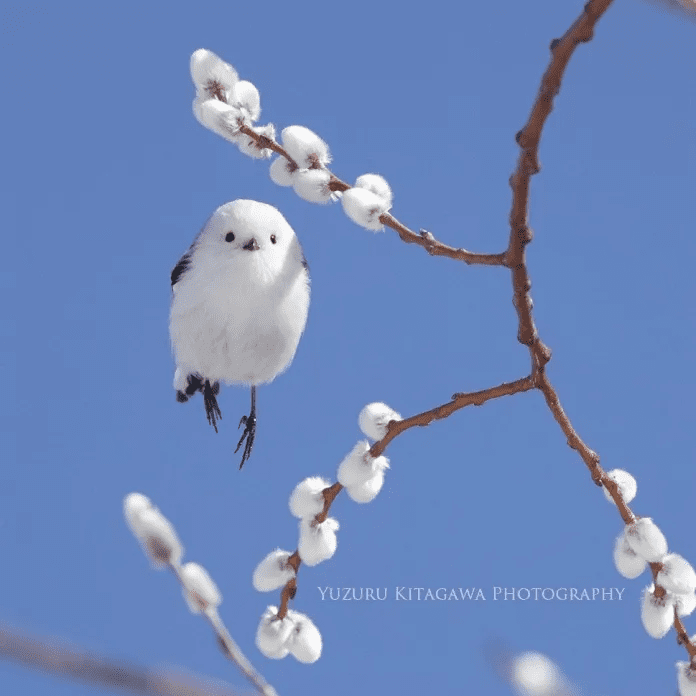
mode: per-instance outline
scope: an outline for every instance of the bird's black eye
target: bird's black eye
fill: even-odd
[[[227,242],[231,242],[234,241],[235,237],[234,233],[232,232],[228,232],[225,237],[225,241]]]
[[[270,238],[271,242],[274,244],[276,243],[277,239],[275,234],[272,234]]]

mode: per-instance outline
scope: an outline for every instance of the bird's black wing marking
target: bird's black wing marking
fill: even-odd
[[[309,266],[305,256],[304,257],[304,253],[302,253],[302,264],[305,270],[309,273]]]
[[[188,251],[182,256],[174,268],[171,273],[171,282],[172,288],[184,275],[190,266],[194,250],[201,236],[213,217],[211,216],[203,227],[196,236]]]
[[[190,265],[192,256],[192,251],[191,249],[183,255],[174,268],[171,273],[171,283],[172,287],[180,280]]]

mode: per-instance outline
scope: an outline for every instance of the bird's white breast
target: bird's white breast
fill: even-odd
[[[205,274],[194,264],[174,287],[170,318],[170,332],[177,366],[186,374],[195,372],[207,379],[229,383],[259,384],[270,381],[290,364],[306,322],[309,299],[309,287],[305,270],[298,262],[291,277],[271,278],[262,266],[262,258],[251,260],[259,265],[251,283],[248,279],[250,274],[245,274],[246,282],[242,284],[235,273],[223,264],[213,271],[207,265]]]

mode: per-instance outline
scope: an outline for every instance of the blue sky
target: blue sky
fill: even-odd
[[[1,620],[33,633],[62,637],[104,654],[150,665],[175,664],[245,688],[245,682],[218,652],[207,626],[185,608],[173,578],[151,570],[121,518],[121,499],[131,490],[146,493],[176,525],[190,559],[205,565],[225,595],[220,614],[243,649],[280,693],[511,693],[485,660],[488,642],[547,653],[586,694],[669,693],[674,689],[674,662],[685,657],[672,635],[655,642],[640,627],[639,595],[648,578],[626,581],[614,570],[610,553],[622,523],[565,440],[537,392],[501,399],[399,437],[386,451],[392,463],[383,492],[368,506],[339,496],[331,512],[342,523],[334,559],[301,571],[294,608],[310,615],[324,636],[324,654],[315,666],[264,659],[253,645],[258,618],[279,595],[260,596],[251,586],[252,569],[273,547],[296,548],[297,530],[286,504],[294,485],[309,474],[335,477],[336,466],[360,436],[356,416],[366,403],[383,400],[406,417],[445,402],[454,392],[478,390],[528,374],[529,354],[519,345],[508,272],[431,257],[391,233],[373,234],[350,223],[339,206],[313,206],[270,182],[267,162],[253,161],[194,121],[188,56],[200,46],[214,50],[261,90],[262,123],[307,125],[330,143],[335,174],[350,182],[367,171],[385,175],[394,192],[394,215],[413,229],[426,228],[443,242],[481,252],[501,252],[507,244],[511,173],[518,153],[513,137],[525,121],[547,62],[549,43],[572,23],[583,3],[431,3],[404,7],[358,0],[350,5],[208,2],[190,6],[125,2],[8,7],[3,11],[4,133],[2,184],[6,239],[0,280],[3,290],[2,480],[0,486]],[[693,532],[695,351],[693,202],[696,179],[695,22],[634,0],[612,6],[590,43],[576,51],[542,140],[542,173],[533,179],[530,218],[536,237],[527,251],[537,327],[554,354],[548,372],[573,423],[606,468],[625,467],[639,480],[633,510],[658,522],[673,550],[696,562]],[[206,424],[200,399],[181,406],[174,399],[168,329],[171,269],[215,207],[237,198],[254,198],[277,206],[297,231],[311,267],[312,300],[307,328],[290,370],[260,390],[257,444],[249,464],[239,473],[236,424],[248,407],[247,390],[223,388],[219,435]],[[493,587],[626,587],[621,602],[493,601]],[[92,689],[0,664],[2,692],[78,696]],[[395,587],[482,588],[486,601],[395,601]],[[389,588],[385,602],[322,601],[319,587]]]

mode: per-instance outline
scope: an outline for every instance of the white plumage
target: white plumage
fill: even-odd
[[[179,401],[185,401],[198,390],[203,392],[208,419],[217,430],[215,419],[220,414],[215,397],[221,384],[249,384],[252,388],[252,413],[241,420],[248,425],[239,445],[249,434],[242,465],[250,453],[255,423],[255,386],[271,381],[287,368],[293,358],[307,319],[310,292],[308,268],[299,242],[292,228],[277,209],[267,204],[249,200],[236,200],[218,208],[172,272],[173,295],[170,316],[170,334],[176,365],[174,384]]]

